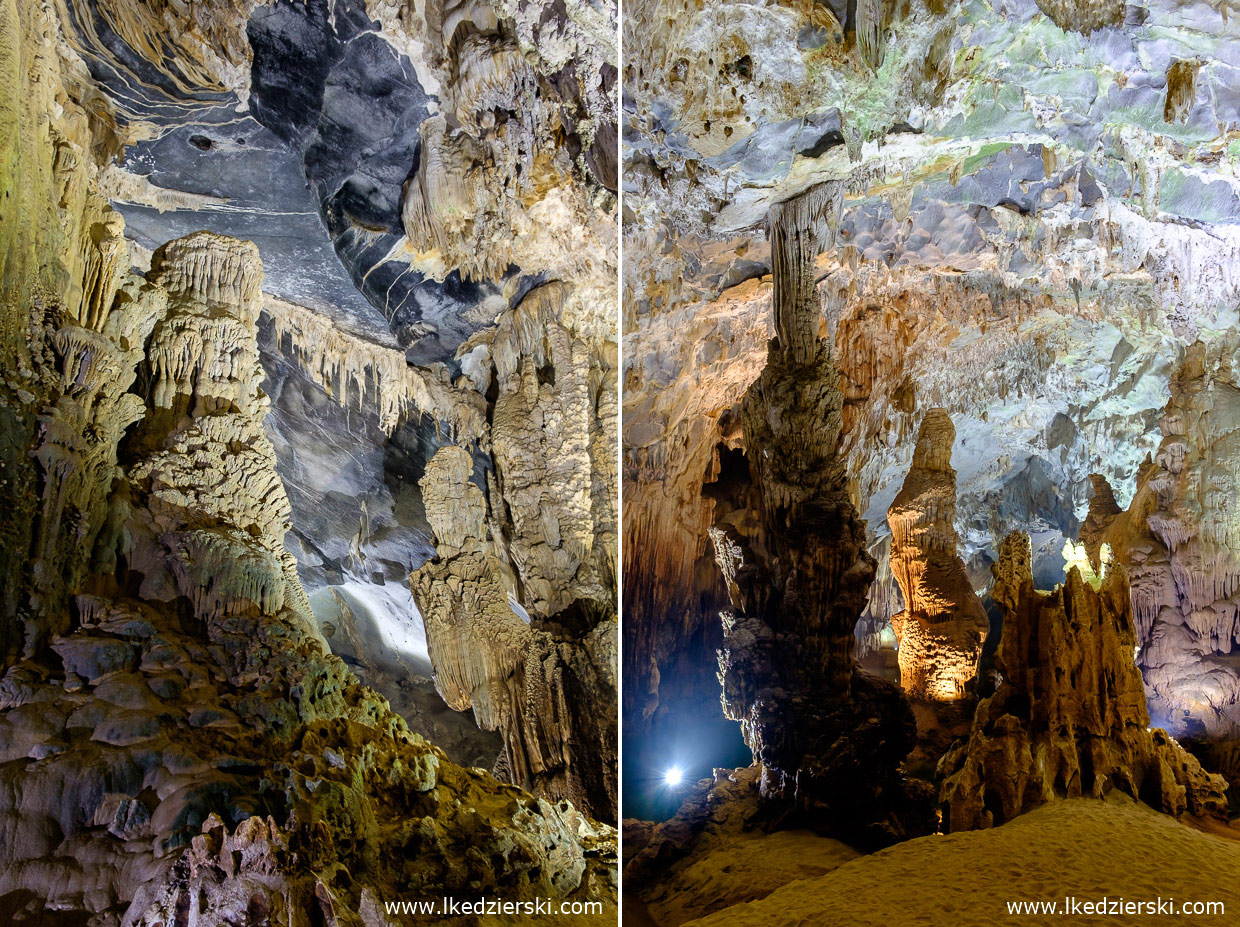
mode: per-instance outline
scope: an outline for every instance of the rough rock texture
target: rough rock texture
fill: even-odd
[[[470,478],[473,462],[463,448],[445,447],[432,458],[422,482],[427,513],[436,537],[438,556],[413,574],[410,585],[425,614],[436,685],[448,705],[457,710],[472,709],[481,728],[500,731],[504,748],[496,772],[536,793],[570,800],[604,818],[614,814],[616,764],[615,695],[614,667],[616,662],[614,621],[592,624],[597,615],[581,614],[575,622],[545,622],[524,609],[516,595],[521,581],[505,555],[502,535],[490,526],[485,498]]]
[[[623,128],[625,181],[624,526],[634,556],[626,558],[625,718],[633,743],[659,736],[676,716],[704,716],[713,666],[710,625],[724,595],[710,560],[708,527],[718,520],[718,482],[728,478],[739,441],[737,402],[765,362],[773,263],[763,221],[770,206],[824,181],[868,175],[843,198],[837,244],[816,256],[823,336],[831,339],[844,397],[841,450],[879,574],[857,640],[875,666],[895,662],[890,621],[903,605],[884,552],[891,548],[885,516],[908,471],[920,422],[928,408],[945,408],[955,423],[959,552],[976,592],[985,600],[999,543],[1017,525],[1031,533],[1036,581],[1047,589],[1063,575],[1061,552],[1087,516],[1091,473],[1106,476],[1121,508],[1132,501],[1142,461],[1159,449],[1159,422],[1180,356],[1196,339],[1210,346],[1235,325],[1240,106],[1233,65],[1240,48],[1236,19],[1219,4],[1156,2],[1135,6],[1064,4],[980,0],[892,5],[677,1],[628,4]],[[1167,645],[1185,651],[1167,663],[1196,664],[1192,634]]]
[[[913,720],[905,701],[895,686],[860,672],[852,655],[855,628],[873,572],[873,561],[864,549],[864,529],[847,496],[842,462],[837,454],[841,397],[829,346],[818,335],[812,256],[832,230],[843,185],[829,184],[771,209],[770,226],[776,278],[774,305],[776,336],[769,344],[768,363],[741,402],[742,430],[753,483],[737,485],[730,501],[734,510],[711,533],[733,608],[723,613],[724,641],[718,657],[724,714],[741,724],[746,743],[762,768],[762,796],[791,804],[801,814],[857,841],[880,843],[917,833],[926,826],[912,786],[902,781],[899,766],[912,747]]]
[[[929,409],[919,429],[912,467],[887,516],[891,532],[890,569],[903,595],[904,610],[891,619],[899,645],[898,655],[901,685],[910,698],[946,702],[963,699],[977,674],[978,662],[990,623],[957,551],[958,537],[955,529],[956,475],[950,464],[955,432],[950,416],[943,409]]]
[[[1046,594],[1034,587],[1030,541],[1026,535],[1014,532],[1005,539],[995,570],[994,597],[1004,611],[1003,630],[995,663],[1004,680],[994,695],[979,704],[969,741],[958,746],[941,761],[943,824],[952,831],[997,826],[1035,806],[1061,797],[1103,796],[1119,790],[1170,814],[1225,815],[1224,778],[1205,772],[1198,762],[1162,729],[1151,730],[1141,676],[1134,663],[1135,626],[1125,571],[1112,568],[1095,590],[1074,566],[1063,585]]]
[[[81,106],[74,156],[127,221],[98,239],[126,238],[132,247],[119,264],[144,269],[158,244],[203,228],[256,243],[266,268],[259,319],[259,356],[272,404],[265,423],[293,512],[286,542],[330,646],[387,694],[417,729],[443,738],[450,755],[491,766],[501,744],[432,705],[431,665],[423,619],[406,579],[435,553],[419,485],[426,464],[443,445],[469,446],[496,478],[496,511],[521,574],[524,607],[548,619],[587,600],[615,625],[616,444],[617,59],[616,4],[439,0],[415,4],[373,0],[213,0],[203,3],[70,0],[36,5],[47,35],[28,48],[51,48]],[[59,113],[66,96],[42,86],[38,62],[13,58],[14,82],[29,72],[36,99],[18,136],[38,137],[40,113]],[[57,168],[67,179],[76,166],[67,149]],[[521,384],[525,376],[543,377],[533,394]],[[38,206],[23,201],[24,214],[43,220]]]
[[[1132,590],[1138,665],[1142,668],[1152,717],[1177,737],[1231,742],[1240,737],[1240,669],[1235,665],[1234,650],[1240,642],[1240,564],[1236,552],[1238,540],[1232,513],[1238,483],[1233,461],[1240,448],[1240,388],[1237,384],[1236,339],[1231,335],[1209,345],[1199,341],[1190,346],[1171,380],[1171,397],[1161,417],[1162,442],[1156,455],[1143,466],[1130,507],[1121,513],[1105,480],[1095,481],[1095,494],[1081,538],[1093,570],[1104,571],[1109,561],[1119,562],[1128,573]]]
[[[104,499],[75,491],[73,527],[101,525],[78,541],[94,547],[88,577],[49,571],[47,557],[35,560],[33,613],[22,658],[7,658],[0,694],[3,752],[0,816],[5,833],[0,891],[9,916],[21,923],[49,907],[98,924],[160,924],[190,909],[210,923],[269,918],[291,923],[383,923],[381,901],[469,890],[514,897],[601,898],[614,905],[614,832],[561,803],[542,802],[479,771],[459,769],[405,725],[376,693],[359,685],[319,635],[292,557],[283,546],[290,510],[262,424],[269,401],[261,391],[256,324],[261,305],[261,263],[254,245],[201,232],[158,249],[145,282],[129,276],[89,319],[95,338],[62,339],[63,380],[37,457],[50,486],[70,461],[68,400],[90,399],[94,359],[113,359],[112,381],[147,383],[147,401],[133,393],[109,409],[113,428],[89,427],[83,437],[109,446]],[[64,494],[50,493],[42,499],[37,536],[55,538],[66,533]],[[124,438],[116,421],[137,424]]]

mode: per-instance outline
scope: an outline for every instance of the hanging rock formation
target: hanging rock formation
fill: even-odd
[[[411,575],[411,588],[425,616],[436,685],[444,700],[457,711],[471,708],[482,729],[500,731],[505,746],[496,773],[540,795],[569,800],[603,818],[614,814],[616,752],[613,695],[609,711],[607,693],[615,691],[615,622],[586,610],[572,623],[543,622],[518,601],[519,575],[508,562],[502,533],[492,528],[484,495],[471,478],[474,465],[470,454],[461,447],[444,447],[431,460],[421,485],[437,544],[437,556]]]
[[[996,663],[1004,681],[993,696],[980,702],[968,742],[957,745],[940,763],[945,826],[952,831],[997,826],[1031,808],[1060,797],[1103,796],[1116,789],[1168,813],[1226,816],[1225,780],[1204,771],[1197,760],[1161,729],[1151,730],[1142,680],[1132,658],[1136,636],[1127,580],[1122,569],[1111,569],[1095,590],[1074,566],[1063,585],[1048,594],[1035,589],[1028,536],[1014,532],[1004,540],[995,573],[994,596],[1005,614]]]
[[[901,778],[899,766],[912,747],[914,724],[907,704],[897,687],[860,672],[852,656],[854,631],[875,567],[865,548],[864,527],[848,498],[842,462],[836,452],[840,426],[841,395],[830,349],[818,335],[818,305],[812,261],[832,232],[844,184],[828,183],[771,210],[770,225],[775,281],[774,309],[776,336],[769,344],[767,364],[742,401],[744,442],[753,484],[736,488],[726,525],[710,531],[733,608],[723,613],[724,642],[718,656],[724,714],[741,723],[744,736],[762,770],[761,793],[769,800],[786,802],[825,826],[858,842],[875,845],[924,831],[928,822],[917,806],[916,790]]]
[[[955,433],[950,416],[944,409],[929,409],[923,419],[913,454],[913,465],[887,515],[891,534],[890,569],[903,594],[905,609],[891,620],[899,643],[898,655],[902,686],[910,698],[941,702],[963,699],[973,679],[989,625],[988,618],[973,588],[957,550],[958,540],[954,524],[956,493],[955,472],[950,465]]]

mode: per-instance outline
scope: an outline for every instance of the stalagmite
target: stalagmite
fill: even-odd
[[[814,255],[831,240],[843,186],[833,182],[771,209],[770,226],[775,282],[774,305],[776,337],[769,342],[767,364],[742,401],[741,418],[752,483],[737,486],[729,496],[734,513],[710,531],[733,609],[723,612],[724,644],[718,655],[724,714],[737,721],[762,771],[761,792],[768,801],[785,802],[813,821],[862,844],[880,844],[925,831],[929,825],[923,793],[901,778],[900,764],[912,747],[914,724],[907,704],[897,687],[860,672],[852,656],[855,629],[875,567],[865,548],[865,529],[848,499],[844,469],[836,450],[841,420],[841,395],[830,349],[818,336],[818,302],[813,271]]]
[[[1240,674],[1228,658],[1240,644],[1240,532],[1231,513],[1239,479],[1231,462],[1240,451],[1240,439],[1234,425],[1240,413],[1240,387],[1236,385],[1234,337],[1210,348],[1199,341],[1190,347],[1171,382],[1171,397],[1161,416],[1162,441],[1156,456],[1142,467],[1129,509],[1120,511],[1106,482],[1094,480],[1094,495],[1080,537],[1095,570],[1108,558],[1121,564],[1129,576],[1139,657],[1154,720],[1179,738],[1225,741],[1240,739]]]
[[[977,664],[989,625],[985,611],[972,587],[957,549],[958,540],[954,524],[956,493],[955,472],[950,465],[955,433],[950,416],[942,409],[929,409],[922,420],[909,474],[887,513],[892,533],[890,567],[903,595],[905,609],[891,620],[899,643],[898,655],[902,686],[910,698],[947,702],[963,698],[977,671]]]
[[[945,826],[954,831],[996,826],[1037,805],[1063,797],[1091,796],[1097,799],[1116,789],[1170,814],[1226,816],[1225,780],[1204,771],[1197,760],[1161,729],[1151,730],[1141,675],[1133,661],[1135,632],[1126,576],[1121,568],[1111,569],[1096,592],[1074,567],[1058,589],[1047,594],[1034,589],[1030,544],[1028,536],[1014,532],[1004,540],[995,568],[994,598],[1003,610],[1005,620],[995,663],[1004,680],[993,696],[980,702],[968,742],[957,745],[940,763]]]

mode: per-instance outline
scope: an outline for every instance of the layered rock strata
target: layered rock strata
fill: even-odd
[[[1161,729],[1151,729],[1141,675],[1133,661],[1136,631],[1126,575],[1121,568],[1111,569],[1095,590],[1073,566],[1063,585],[1048,593],[1038,591],[1033,582],[1031,545],[1027,536],[1016,532],[1005,538],[995,568],[994,597],[1003,610],[1003,628],[995,663],[1004,680],[993,696],[980,702],[968,741],[957,746],[941,761],[943,824],[953,831],[1000,825],[1030,808],[1061,797],[1102,796],[1119,790],[1169,814],[1226,815],[1225,780],[1203,770],[1197,760]]]
[[[762,771],[761,792],[768,800],[785,802],[839,833],[872,845],[919,832],[928,825],[898,767],[913,745],[914,722],[899,688],[860,672],[853,658],[853,635],[875,567],[865,548],[865,530],[848,497],[843,464],[837,453],[842,400],[829,346],[818,336],[818,303],[813,268],[814,255],[831,240],[843,184],[826,184],[772,209],[770,223],[775,280],[774,312],[776,335],[769,344],[767,364],[741,402],[741,420],[751,482],[738,481],[730,496],[731,512],[711,533],[733,608],[723,613],[724,642],[718,656],[724,714],[737,721]]]
[[[898,655],[902,686],[910,698],[946,703],[964,698],[974,677],[990,623],[957,552],[958,539],[955,528],[956,474],[950,463],[955,431],[950,417],[944,409],[929,409],[922,421],[913,455],[913,465],[887,515],[891,531],[890,568],[903,596],[904,609],[891,620],[899,644]]]

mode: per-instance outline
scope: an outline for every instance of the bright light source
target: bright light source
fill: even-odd
[[[664,775],[664,781],[666,785],[674,787],[680,784],[683,779],[683,772],[681,768],[677,766],[673,766],[666,771]]]

